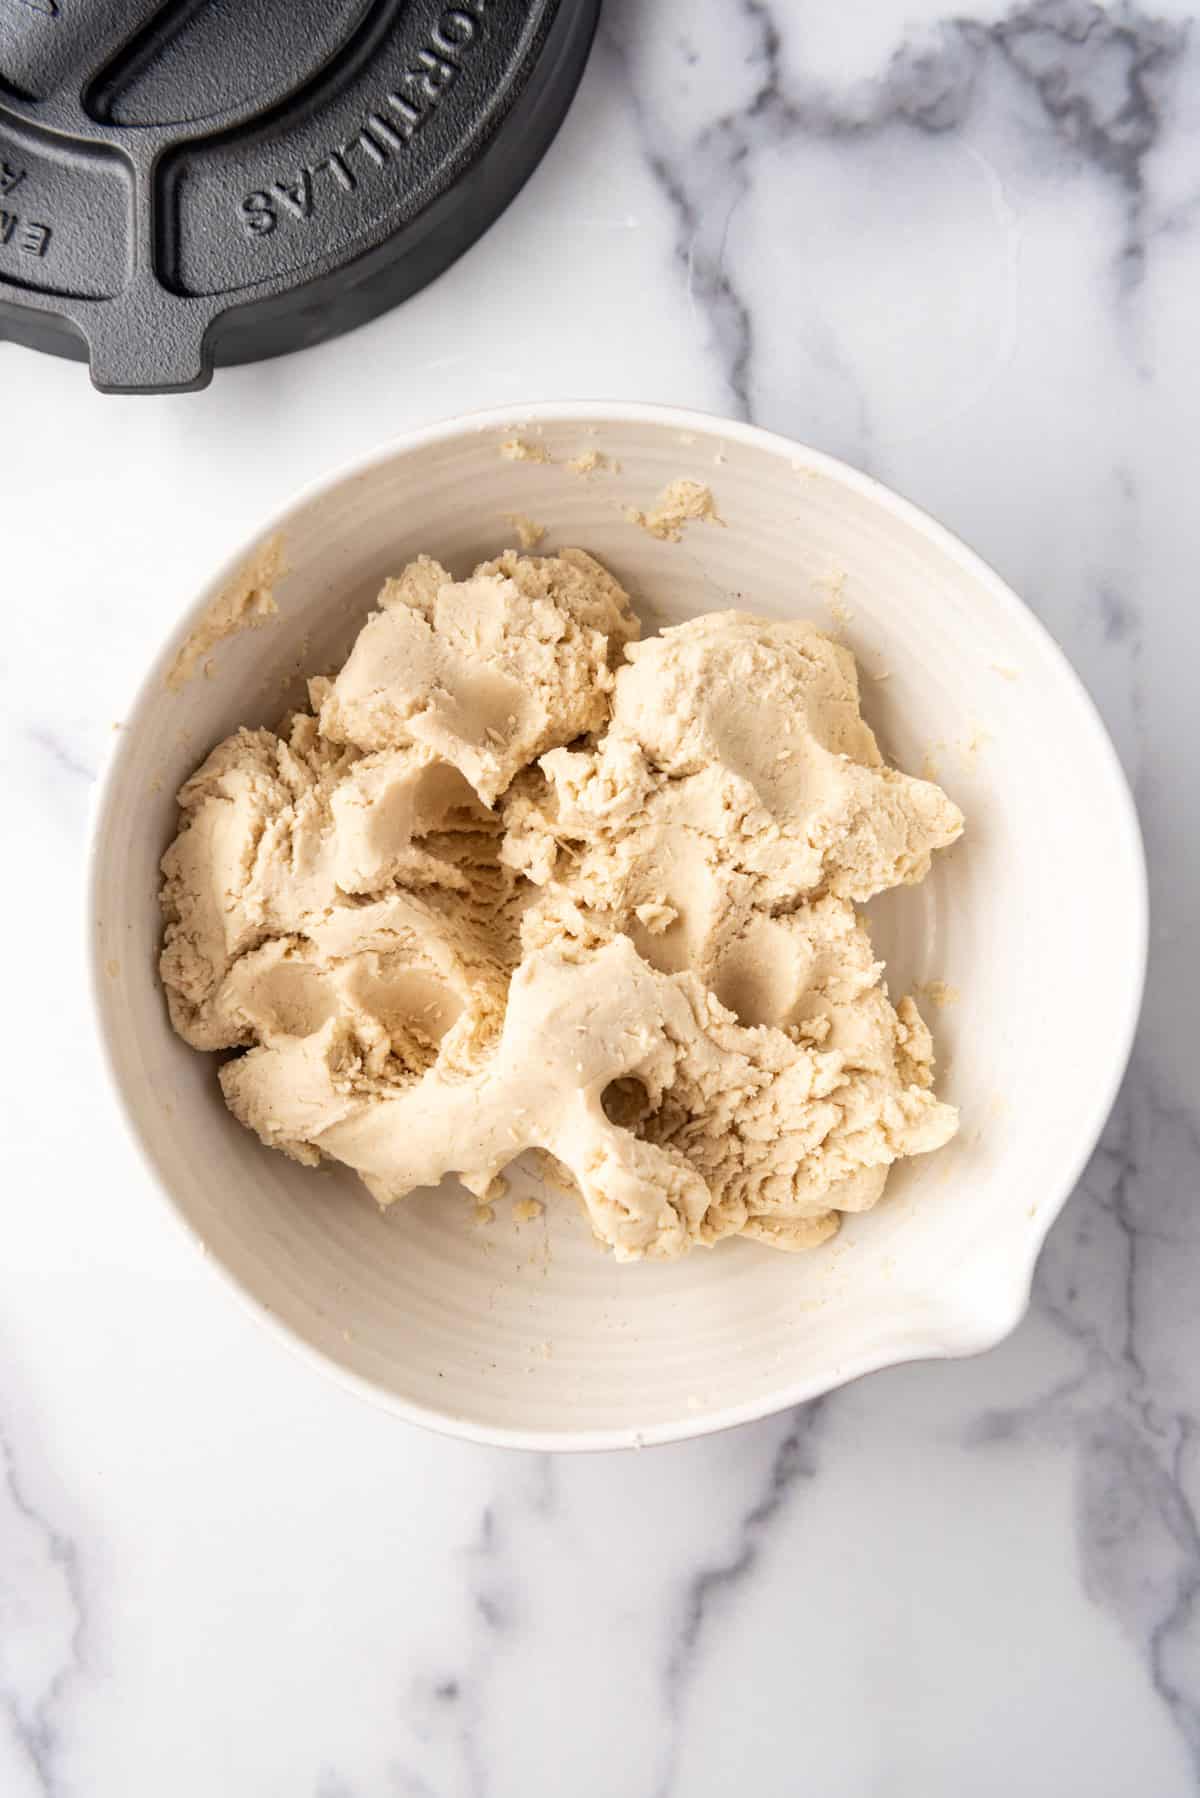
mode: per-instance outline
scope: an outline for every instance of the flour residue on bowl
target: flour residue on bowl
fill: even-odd
[[[916,991],[932,1005],[940,1010],[957,1004],[961,997],[960,989],[942,979],[932,979],[917,984]]]
[[[547,536],[547,526],[520,512],[511,512],[504,515],[507,522],[512,526],[521,549],[527,551],[537,548]]]
[[[166,686],[173,691],[179,691],[205,663],[212,650],[222,641],[244,630],[258,628],[276,615],[278,610],[273,588],[287,572],[282,534],[276,534],[256,549],[206,611],[199,623],[190,633],[179,651],[166,677]]]

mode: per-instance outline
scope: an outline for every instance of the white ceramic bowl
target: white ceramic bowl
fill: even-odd
[[[211,673],[172,693],[164,681],[179,646],[255,545],[249,543],[185,613],[146,679],[114,751],[95,817],[90,899],[95,1005],[115,1086],[154,1179],[211,1260],[256,1310],[315,1360],[404,1417],[480,1440],[543,1450],[642,1445],[700,1433],[785,1408],[872,1369],[916,1357],[967,1354],[998,1342],[1022,1316],[1038,1248],[1098,1137],[1126,1062],[1141,996],[1146,942],[1145,874],[1135,814],[1111,744],[1079,682],[1045,631],[1000,580],[948,533],[902,499],[834,460],[753,428],[666,409],[597,403],[478,416],[424,430],[323,480],[265,526],[257,542],[281,531],[291,571],[277,587],[278,619],[216,649]],[[384,577],[424,550],[461,572],[511,539],[512,512],[549,526],[547,548],[577,543],[601,556],[636,595],[646,628],[731,605],[838,627],[861,659],[866,710],[892,757],[915,772],[930,760],[969,820],[966,835],[924,883],[873,903],[872,928],[896,996],[916,982],[946,981],[958,1000],[931,1011],[945,1095],[962,1109],[961,1134],[946,1151],[897,1167],[879,1209],[848,1221],[833,1245],[797,1258],[735,1240],[672,1265],[617,1266],[596,1246],[571,1201],[555,1194],[538,1222],[517,1226],[504,1202],[483,1230],[454,1182],[380,1214],[347,1172],[306,1170],[265,1149],[224,1110],[213,1059],[173,1037],[156,977],[158,860],[175,827],[174,791],[205,751],[238,724],[274,723],[298,668],[319,671],[345,650]],[[709,483],[725,526],[693,523],[680,544],[658,543],[624,516],[680,475]],[[566,464],[591,449],[619,462],[619,470],[580,475]],[[509,461],[499,446],[518,434],[552,460]]]

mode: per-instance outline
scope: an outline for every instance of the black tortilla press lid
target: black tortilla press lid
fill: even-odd
[[[585,64],[600,0],[0,0],[0,338],[90,362],[94,383],[107,391],[184,391],[206,385],[213,366],[255,360],[312,344],[364,322],[430,282],[489,226],[529,177],[563,119]]]

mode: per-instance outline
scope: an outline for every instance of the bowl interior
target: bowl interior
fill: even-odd
[[[1140,993],[1144,929],[1143,875],[1133,810],[1108,742],[1086,698],[1043,631],[982,564],[917,512],[836,463],[745,428],[660,412],[549,409],[427,433],[302,499],[277,523],[290,571],[276,586],[279,616],[216,647],[209,668],[174,693],[163,678],[184,635],[230,578],[226,569],[166,647],[122,732],[98,811],[93,866],[93,943],[100,1025],[118,1088],[152,1167],[183,1218],[240,1289],[310,1349],[409,1415],[487,1439],[560,1446],[659,1440],[763,1413],[891,1360],[986,1346],[1020,1316],[1035,1250],[1098,1132],[1126,1057]],[[224,1111],[213,1058],[193,1053],[171,1034],[156,976],[158,860],[175,827],[174,790],[216,740],[241,723],[275,723],[305,674],[331,667],[345,651],[384,577],[424,550],[461,572],[513,540],[512,513],[547,526],[546,548],[578,543],[604,558],[635,595],[646,629],[730,605],[781,617],[807,616],[842,635],[860,657],[866,711],[888,753],[908,770],[933,769],[967,814],[968,832],[922,885],[874,901],[870,919],[894,997],[928,981],[946,984],[924,1008],[936,1036],[942,1093],[962,1108],[961,1134],[946,1151],[895,1169],[885,1201],[813,1255],[790,1257],[736,1241],[673,1265],[616,1266],[594,1243],[572,1200],[520,1171],[512,1194],[546,1199],[538,1221],[517,1226],[507,1199],[484,1228],[455,1182],[380,1214],[348,1173],[304,1170],[265,1150]],[[693,523],[678,544],[657,542],[624,515],[681,475],[709,484],[724,524]],[[499,448],[517,434],[548,459],[512,461]],[[592,450],[611,464],[587,474],[568,465]]]

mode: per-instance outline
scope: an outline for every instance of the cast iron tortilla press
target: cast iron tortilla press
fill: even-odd
[[[252,361],[310,345],[364,322],[426,285],[474,242],[518,192],[549,145],[579,83],[594,30],[598,0],[0,0],[0,338],[90,363],[93,382],[104,391],[166,392],[203,388],[215,365]]]

